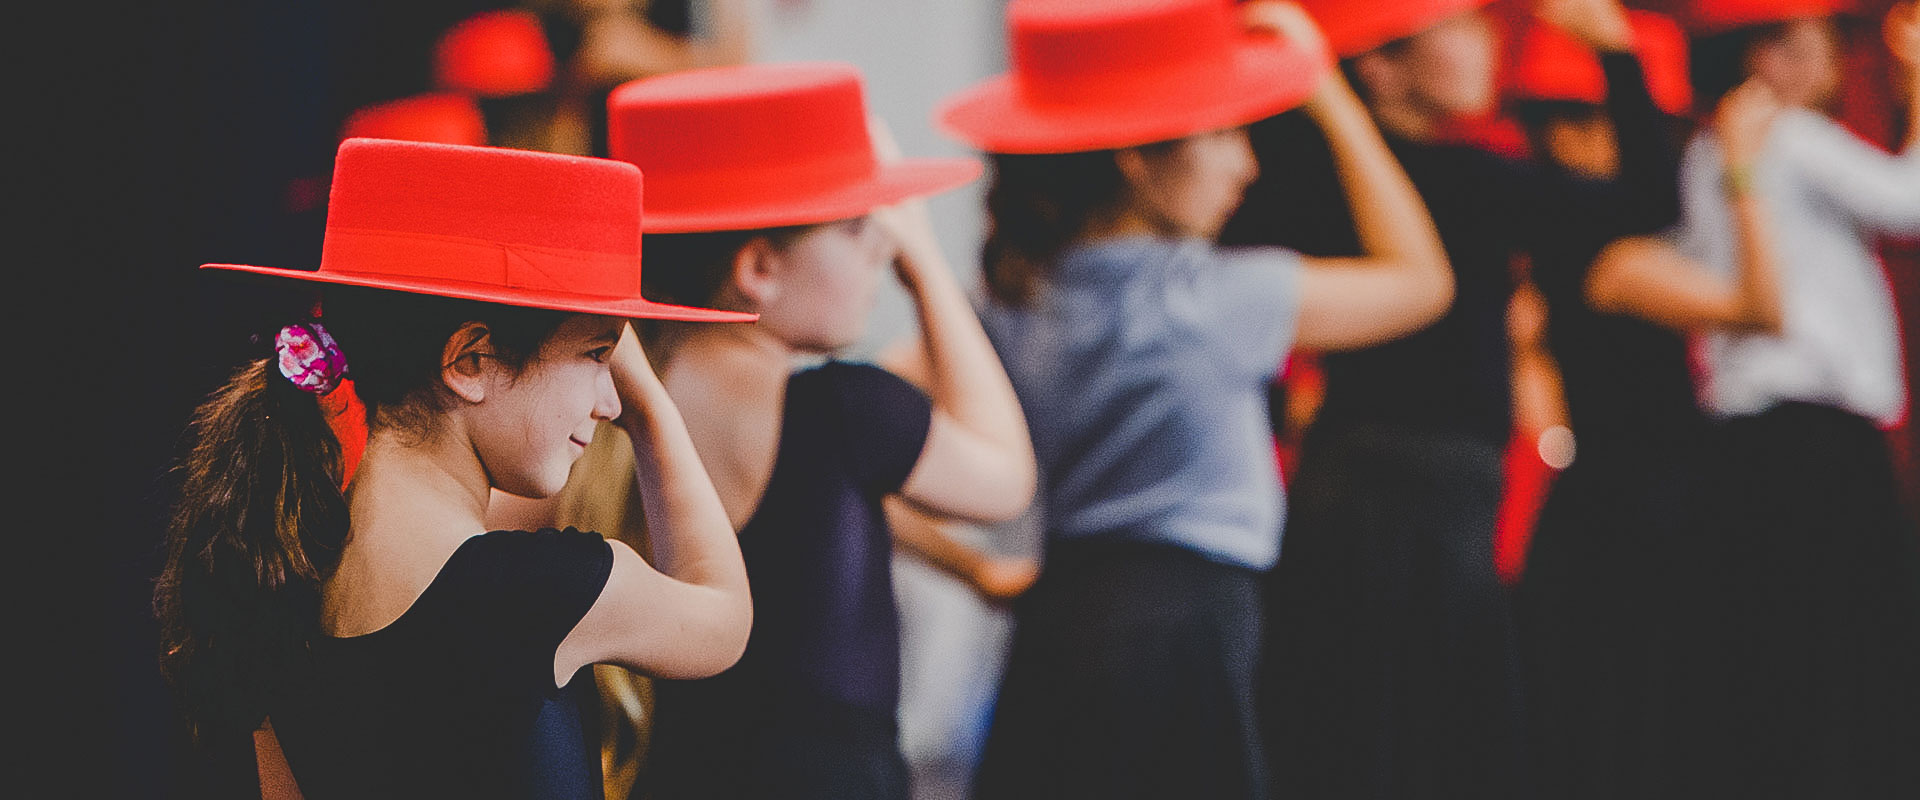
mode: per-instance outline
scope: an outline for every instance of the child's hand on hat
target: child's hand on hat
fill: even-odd
[[[1782,109],[1782,103],[1770,87],[1757,79],[1749,79],[1727,94],[1716,109],[1713,124],[1724,151],[1725,162],[1729,168],[1743,169],[1750,165],[1763,147],[1771,125]]]
[[[1626,10],[1618,0],[1540,0],[1535,9],[1536,17],[1559,28],[1596,51],[1607,52],[1626,52],[1632,49],[1634,37]]]
[[[645,430],[644,422],[651,416],[656,404],[663,402],[671,404],[671,400],[645,354],[634,327],[630,324],[623,326],[622,335],[609,359],[614,383],[621,402],[621,416],[614,421],[633,436]]]
[[[1298,3],[1279,0],[1254,0],[1242,6],[1242,23],[1251,30],[1268,32],[1289,40],[1306,52],[1317,55],[1317,60],[1332,62],[1331,51],[1323,33],[1310,15]]]
[[[1890,11],[1883,27],[1886,44],[1897,60],[1901,62],[1912,78],[1915,71],[1920,69],[1920,0],[1909,0],[1894,6]]]
[[[942,264],[943,259],[924,199],[913,198],[890,207],[875,209],[873,218],[891,238],[897,248],[894,266],[899,279],[911,289],[917,282],[920,270]],[[869,118],[869,129],[877,159],[882,163],[898,162],[904,158],[903,152],[885,120],[875,116]]]

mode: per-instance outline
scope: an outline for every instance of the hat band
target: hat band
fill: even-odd
[[[321,270],[328,273],[383,278],[406,278],[474,284],[542,292],[624,298],[641,297],[640,256],[513,244],[463,237],[335,227],[326,230]]]

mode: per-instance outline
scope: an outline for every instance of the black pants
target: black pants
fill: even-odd
[[[1540,800],[1651,800],[1676,796],[1675,772],[1691,763],[1682,754],[1694,744],[1677,733],[1674,708],[1689,652],[1707,633],[1693,617],[1703,598],[1688,589],[1713,568],[1703,554],[1708,463],[1704,420],[1700,430],[1652,441],[1583,441],[1577,462],[1557,478],[1532,536],[1526,569],[1515,599],[1528,717],[1532,787]]]
[[[1493,568],[1492,539],[1502,492],[1502,449],[1471,437],[1386,425],[1320,425],[1310,432],[1290,495],[1291,507],[1279,562],[1267,584],[1268,633],[1263,653],[1261,704],[1277,797],[1341,800],[1348,798],[1462,798],[1502,800],[1520,793],[1522,715],[1508,598]]]
[[[1267,789],[1252,696],[1254,660],[1261,625],[1255,572],[1210,561],[1180,547],[1128,543],[1077,543],[1050,547],[1041,578],[1017,603],[1014,642],[976,784],[977,798],[1265,798]]]
[[[633,789],[632,798],[654,800],[908,800],[910,787],[909,773],[898,743],[898,727],[894,716],[811,694],[794,686],[737,686],[697,681],[658,683],[659,702],[648,769]]]
[[[1901,508],[1883,436],[1869,421],[1832,408],[1794,403],[1725,424],[1716,503],[1723,523],[1711,527],[1715,567],[1700,576],[1702,646],[1689,683],[1687,728],[1698,770],[1690,777],[1695,794],[1755,798],[1920,798],[1920,541]]]

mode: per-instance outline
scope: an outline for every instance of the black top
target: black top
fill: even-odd
[[[1585,286],[1598,252],[1618,237],[1649,233],[1678,223],[1679,148],[1669,134],[1671,121],[1639,93],[1618,90],[1610,108],[1622,154],[1622,163],[1644,166],[1614,182],[1589,182],[1560,172],[1551,161],[1543,161],[1543,169],[1556,172],[1555,180],[1581,187],[1572,197],[1586,204],[1573,219],[1582,224],[1568,224],[1534,244],[1532,275],[1548,306],[1548,345],[1559,367],[1570,419],[1582,452],[1591,456],[1612,451],[1641,454],[1649,447],[1669,450],[1696,446],[1708,422],[1697,404],[1688,343],[1683,335],[1634,316],[1594,311],[1585,298]],[[1609,60],[1609,83],[1638,87],[1637,72],[1627,72],[1625,58]]]
[[[553,660],[558,646],[594,604],[612,572],[612,550],[599,535],[569,528],[564,531],[495,531],[463,541],[411,608],[383,629],[351,638],[322,637],[313,644],[315,672],[288,701],[275,707],[269,716],[296,780],[307,798],[457,797],[462,798],[602,798],[598,745],[582,728],[596,700],[590,670],[582,669],[563,689],[554,685]]]
[[[740,737],[793,728],[782,716],[845,707],[891,721],[896,713],[900,689],[899,630],[891,576],[892,535],[881,508],[884,496],[899,491],[917,462],[931,423],[931,403],[916,387],[874,366],[832,362],[789,378],[778,454],[762,499],[739,535],[753,596],[755,619],[741,662],[717,677],[696,681],[661,681],[656,688],[658,711],[654,735],[658,747],[676,754],[669,763],[656,758],[656,771],[665,786],[682,778],[703,784],[739,779],[750,766],[726,755],[766,749]],[[706,768],[688,762],[714,758]]]
[[[1678,218],[1677,167],[1664,119],[1647,93],[1638,62],[1631,55],[1609,54],[1601,59],[1609,81],[1608,106],[1619,129],[1622,178],[1617,185],[1592,183],[1465,145],[1414,143],[1388,136],[1388,142],[1431,213],[1455,275],[1455,303],[1441,319],[1422,331],[1379,346],[1323,356],[1327,391],[1319,418],[1329,422],[1386,422],[1473,436],[1503,447],[1510,433],[1510,357],[1506,318],[1515,257],[1530,251],[1536,261],[1580,257],[1563,254],[1572,242],[1604,242],[1620,236],[1657,230]],[[1315,256],[1359,254],[1358,239],[1325,138],[1302,114],[1288,114],[1254,125],[1250,131],[1263,171],[1222,236],[1228,244],[1281,244]],[[1599,244],[1582,244],[1583,263],[1589,263]]]
[[[753,595],[756,617],[745,655],[735,667],[707,683],[781,690],[804,689],[831,699],[892,716],[899,698],[899,632],[891,580],[892,535],[882,509],[882,498],[901,489],[918,459],[931,423],[931,403],[918,389],[879,367],[832,362],[790,377],[777,457],[762,500],[739,534]]]

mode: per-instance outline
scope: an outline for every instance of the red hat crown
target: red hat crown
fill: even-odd
[[[1301,4],[1320,26],[1331,48],[1342,58],[1358,55],[1399,39],[1414,35],[1452,16],[1488,5],[1492,0],[1301,0]]]
[[[1027,99],[1037,104],[1127,103],[1171,92],[1190,91],[1196,83],[1217,79],[1231,69],[1233,48],[1242,38],[1231,4],[1205,1],[1173,3],[1133,0],[1127,2],[1079,3],[1055,2],[1014,2],[1008,12],[1010,55],[1015,81]]]
[[[760,64],[689,71],[634,81],[617,88],[609,98],[609,144],[612,157],[638,165],[649,178],[648,230],[659,232],[747,229],[822,222],[862,215],[881,205],[956,186],[973,179],[980,170],[974,161],[921,159],[882,165],[875,153],[859,70],[844,63]]]
[[[1558,100],[1597,104],[1605,102],[1606,81],[1596,52],[1551,24],[1533,23],[1521,34],[1511,74],[1511,94],[1521,100]],[[1634,50],[1642,65],[1650,93],[1658,106],[1669,113],[1684,113],[1691,104],[1692,95],[1688,72],[1688,55],[1685,34],[1674,20],[1654,12],[1628,11],[1634,39]]]
[[[1326,58],[1271,36],[1251,34],[1242,27],[1236,5],[1228,0],[1013,0],[1007,15],[1011,72],[952,97],[940,113],[944,126],[976,145],[993,152],[1070,152],[1132,146],[1255,121],[1304,102],[1322,73]]]
[[[545,90],[550,84],[555,74],[555,61],[539,19],[531,12],[507,10],[482,13],[466,19],[449,30],[437,44],[434,56],[435,84],[443,90],[468,92],[487,97],[507,96]]]
[[[1789,21],[1802,18],[1830,16],[1855,11],[1856,5],[1852,0],[1697,0],[1688,4],[1684,17],[1690,27],[1704,33],[1715,33],[1746,27]]]
[[[327,283],[354,285],[575,312],[673,319],[751,320],[747,315],[657,305],[641,298],[641,173],[631,165],[609,160],[505,149],[352,138],[341,145],[335,165],[321,261],[318,272],[235,265],[205,266]]]
[[[343,126],[340,139],[373,138],[475,146],[486,145],[487,139],[484,118],[478,104],[469,96],[451,93],[429,93],[364,107],[350,115]]]

